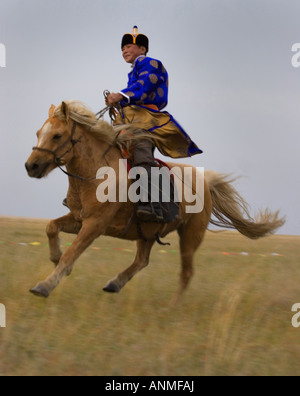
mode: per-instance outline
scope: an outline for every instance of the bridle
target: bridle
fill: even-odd
[[[62,168],[64,164],[63,162],[63,158],[72,150],[77,143],[81,142],[81,137],[78,139],[74,139],[75,131],[76,131],[77,123],[78,122],[74,121],[70,137],[55,150],[52,150],[44,148],[37,147],[33,147],[33,150],[36,150],[41,152],[45,152],[50,154],[53,155],[53,161],[63,173],[69,176],[78,180],[85,181],[89,181],[94,180],[94,178],[88,179],[75,175],[69,173]],[[58,152],[67,146],[70,142],[71,143],[71,147],[62,154],[63,155],[58,156]]]
[[[49,154],[53,155],[53,161],[62,172],[68,176],[76,179],[82,181],[91,181],[96,179],[94,178],[86,178],[79,176],[71,174],[64,170],[62,167],[64,165],[63,161],[63,157],[69,153],[74,147],[77,143],[81,142],[81,137],[78,139],[74,139],[74,137],[77,125],[77,121],[74,121],[70,137],[62,144],[55,150],[52,150],[35,146],[33,150],[49,153]],[[116,115],[115,110],[119,111],[121,115],[123,114],[121,106],[107,106],[102,110],[97,113],[96,116],[98,120],[103,117],[106,112],[109,111],[110,116],[112,123]],[[104,159],[108,153],[112,148],[116,142],[120,133],[120,131],[116,136],[114,142],[108,148],[103,155]],[[73,145],[60,156],[56,155],[59,151],[70,143]],[[110,93],[110,92],[106,90],[103,94],[106,100]]]

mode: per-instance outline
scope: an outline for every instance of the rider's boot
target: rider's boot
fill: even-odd
[[[147,191],[145,202],[139,202],[136,214],[139,220],[145,222],[163,222],[164,218],[163,212],[159,202],[152,202],[151,199],[153,189],[159,189],[159,186],[153,185],[151,178],[151,171],[152,167],[148,164],[140,164],[139,166],[143,168],[146,174],[142,175],[140,180],[141,180],[140,184],[141,194],[142,196],[142,191]],[[148,184],[144,187],[143,182]]]

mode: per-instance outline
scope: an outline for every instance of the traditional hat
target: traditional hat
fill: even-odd
[[[138,27],[136,26],[133,27],[133,32],[132,34],[128,33],[124,35],[122,39],[121,48],[126,45],[129,44],[135,44],[139,46],[143,46],[146,48],[146,52],[150,51],[149,50],[149,41],[148,37],[143,34],[139,34],[138,31]]]

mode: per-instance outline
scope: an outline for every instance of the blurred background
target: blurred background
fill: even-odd
[[[299,24],[300,0],[46,0],[0,0],[0,43],[6,48],[6,68],[0,67],[0,303],[6,306],[6,328],[0,328],[0,375],[298,375],[300,371],[299,329],[292,328],[292,306],[299,301],[300,212],[299,155],[299,137],[300,69],[292,66],[293,45],[300,42]],[[249,240],[237,233],[208,233],[195,258],[195,275],[189,289],[178,306],[171,308],[169,304],[176,292],[180,267],[179,243],[176,234],[167,236],[170,247],[154,246],[149,267],[136,276],[118,296],[102,293],[102,286],[134,261],[135,243],[101,237],[80,257],[70,278],[64,279],[48,300],[34,298],[28,290],[51,273],[53,265],[49,260],[49,249],[45,229],[47,221],[32,218],[57,218],[67,213],[61,203],[67,192],[68,178],[57,169],[45,180],[33,180],[27,176],[24,164],[36,143],[36,132],[47,118],[50,105],[71,99],[81,100],[96,112],[104,107],[103,90],[118,91],[126,86],[130,66],[123,61],[120,47],[122,35],[131,31],[134,24],[150,38],[150,56],[161,60],[169,73],[170,89],[168,110],[204,151],[203,155],[184,160],[188,164],[242,176],[236,184],[237,189],[250,205],[253,214],[260,208],[280,209],[287,221],[277,235],[257,241]],[[63,251],[70,246],[74,236],[62,235],[61,242]]]

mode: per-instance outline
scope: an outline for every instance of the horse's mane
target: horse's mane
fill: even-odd
[[[69,112],[69,118],[75,121],[79,124],[87,126],[87,132],[93,135],[97,140],[113,145],[113,144],[124,147],[131,141],[134,139],[142,139],[146,137],[149,139],[149,135],[139,134],[133,137],[132,132],[137,129],[132,125],[113,126],[103,120],[98,120],[95,114],[83,103],[77,100],[69,100],[62,103],[55,108],[53,115],[63,121],[67,120],[62,108],[64,103],[68,106]],[[126,133],[119,134],[122,130]]]
[[[114,127],[107,122],[103,120],[98,120],[95,114],[83,103],[79,101],[75,100],[72,100],[63,102],[68,106],[69,112],[69,118],[79,123],[88,127],[87,132],[94,135],[98,140],[103,141],[109,144],[113,144],[115,142],[120,130],[124,129],[124,126]],[[56,107],[53,115],[63,121],[66,121],[66,117],[62,109],[62,103]]]

